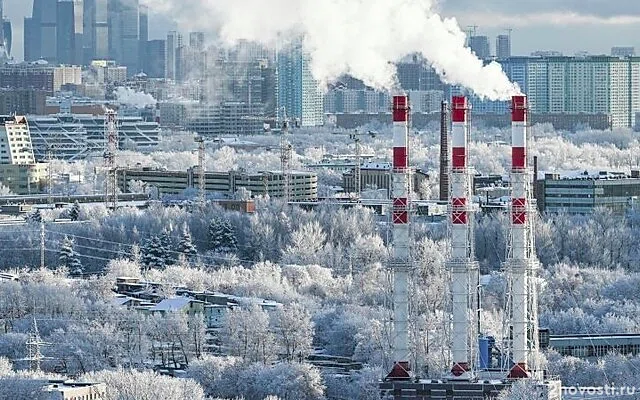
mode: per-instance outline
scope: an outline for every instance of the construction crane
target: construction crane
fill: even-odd
[[[198,196],[198,205],[202,208],[205,204],[206,199],[205,186],[205,142],[203,137],[199,136],[194,139],[198,144],[198,187],[199,191]]]
[[[118,137],[117,112],[108,108],[105,113],[105,146],[104,159],[106,176],[105,183],[105,203],[107,207],[111,207],[115,210],[117,207],[118,200],[117,195],[117,176],[116,155],[118,148]]]

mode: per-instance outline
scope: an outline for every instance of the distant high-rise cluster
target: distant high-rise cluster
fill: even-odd
[[[496,39],[496,58],[501,59],[511,57],[512,53],[511,48],[511,39],[510,35],[498,35]]]
[[[478,58],[483,59],[487,59],[491,57],[491,49],[489,39],[487,36],[482,36],[474,35],[469,37],[468,42],[470,49],[475,53]]]
[[[112,60],[128,68],[129,74],[134,74],[144,69],[147,57],[148,25],[147,9],[139,5],[138,0],[34,0],[31,17],[24,18],[24,47],[25,61],[36,61],[41,59],[54,64],[88,65],[94,60]]]
[[[495,46],[495,52],[492,52],[489,36],[477,35],[473,32],[471,32],[468,37],[467,43],[469,48],[475,53],[478,58],[485,60],[493,58],[502,59],[510,57],[512,55],[511,44],[511,34],[501,34],[496,37]]]
[[[277,53],[277,71],[276,75],[277,85],[276,95],[279,119],[286,117],[293,119],[301,126],[319,126],[324,124],[324,97],[318,82],[313,78],[310,67],[310,56],[303,51],[302,46],[298,43],[281,50]]]

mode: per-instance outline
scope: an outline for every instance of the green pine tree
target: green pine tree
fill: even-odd
[[[216,251],[224,251],[229,252],[237,250],[237,239],[233,228],[228,220],[224,220],[220,218],[216,217],[210,223],[208,232],[211,248]]]
[[[78,201],[75,201],[71,209],[69,209],[69,214],[68,212],[69,218],[73,221],[78,221],[79,219],[80,210],[80,206]]]
[[[191,235],[189,229],[185,224],[183,231],[182,236],[179,243],[178,242],[177,251],[182,254],[183,254],[187,261],[193,261],[197,255],[197,250],[193,243]]]
[[[42,215],[40,210],[38,209],[37,209],[34,211],[26,217],[27,222],[34,223],[41,223],[42,221]]]
[[[83,269],[78,255],[74,249],[74,240],[65,235],[60,251],[59,262],[60,266],[66,268],[72,276],[81,276],[83,273]]]
[[[141,261],[144,266],[149,269],[153,268],[158,269],[163,269],[167,264],[166,256],[167,256],[165,249],[163,247],[161,240],[159,236],[153,236],[146,240],[141,250],[142,256]]]

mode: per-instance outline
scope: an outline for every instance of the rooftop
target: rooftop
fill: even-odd
[[[193,302],[201,303],[205,303],[191,298],[185,297],[179,296],[181,297],[177,297],[165,299],[153,307],[148,310],[153,311],[177,311],[182,310],[186,306]]]

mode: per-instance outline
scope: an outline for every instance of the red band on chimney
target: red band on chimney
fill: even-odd
[[[407,122],[408,120],[409,109],[408,104],[408,96],[393,96],[393,122]]]
[[[512,147],[512,168],[515,169],[524,169],[526,165],[526,149],[523,147]]]
[[[454,169],[459,168],[465,168],[466,166],[466,149],[463,147],[455,147],[453,148],[452,149],[452,166]]]
[[[406,169],[408,166],[408,156],[406,147],[393,147],[393,165],[394,169]]]
[[[526,122],[527,110],[527,96],[512,96],[512,122]]]
[[[452,122],[466,122],[467,118],[467,112],[468,110],[466,97],[462,96],[454,96],[452,99]]]

